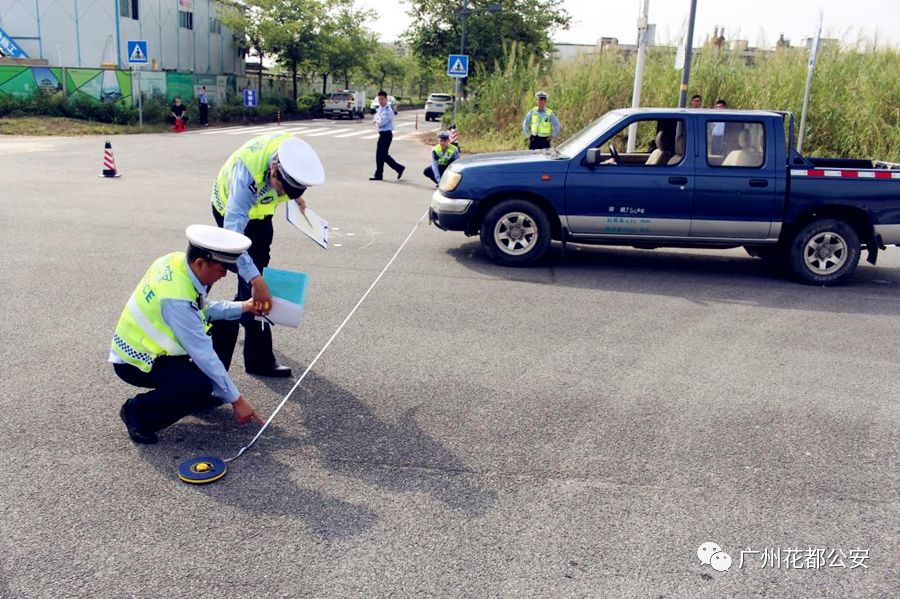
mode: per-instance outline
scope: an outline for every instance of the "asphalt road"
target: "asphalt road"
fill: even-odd
[[[116,377],[106,360],[115,322],[136,282],[153,258],[185,246],[185,225],[210,222],[209,187],[221,163],[252,131],[234,129],[112,138],[121,180],[99,179],[104,138],[0,138],[3,281],[0,329],[0,597],[285,597],[308,596],[887,597],[900,595],[900,500],[898,490],[900,319],[900,249],[890,248],[875,267],[862,264],[849,287],[822,289],[797,285],[739,250],[710,252],[581,247],[526,270],[499,268],[486,260],[476,239],[439,231],[422,220],[433,188],[422,175],[429,149],[402,129],[391,153],[409,168],[401,181],[370,182],[375,144],[370,123],[289,123],[321,153],[329,181],[304,197],[332,225],[330,249],[323,252],[277,217],[272,266],[309,272],[310,285],[303,327],[276,330],[276,352],[299,375],[322,348],[411,232],[410,241],[260,439],[215,485],[191,486],[177,481],[176,468],[183,459],[204,454],[232,456],[257,429],[237,426],[227,408],[191,416],[163,432],[158,446],[132,445],[116,413],[133,390]],[[232,371],[237,385],[267,417],[294,383],[245,375],[238,352]],[[704,542],[716,542],[732,559],[731,571],[719,572],[697,560]],[[236,284],[232,274],[213,289],[214,297],[229,297]]]

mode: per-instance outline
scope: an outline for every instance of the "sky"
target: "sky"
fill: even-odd
[[[900,0],[697,0],[697,12],[693,45],[699,46],[707,36],[711,36],[715,27],[724,27],[726,39],[746,39],[750,46],[773,47],[782,32],[793,45],[800,45],[802,39],[813,36],[821,10],[823,17],[823,37],[840,38],[847,46],[854,46],[861,35],[871,40],[877,35],[878,44],[900,47]],[[573,16],[570,30],[556,32],[553,36],[554,41],[581,44],[595,44],[600,37],[617,37],[621,43],[635,43],[636,23],[643,0],[562,0],[561,4]],[[690,0],[650,0],[649,22],[656,24],[656,42],[663,44],[679,41],[685,29],[690,8]],[[357,0],[357,4],[379,10],[379,19],[368,26],[377,33],[382,41],[397,40],[411,22],[406,13],[408,5],[404,0]]]

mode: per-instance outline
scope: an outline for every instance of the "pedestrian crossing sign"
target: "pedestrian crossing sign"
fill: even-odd
[[[468,65],[469,59],[468,55],[449,55],[448,62],[447,74],[452,77],[463,78],[468,76]]]
[[[133,64],[146,64],[149,62],[148,57],[147,40],[129,40],[127,43],[128,63]]]

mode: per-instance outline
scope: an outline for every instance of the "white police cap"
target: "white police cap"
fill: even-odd
[[[187,227],[185,233],[189,241],[190,246],[200,253],[203,258],[221,263],[230,270],[235,270],[239,256],[251,246],[251,240],[245,235],[218,227],[200,224],[195,224]]]
[[[277,155],[279,166],[279,173],[289,186],[297,188],[303,188],[320,185],[325,182],[325,174],[323,166],[314,149],[306,142],[294,136],[283,141],[278,148]]]
[[[537,99],[548,99],[548,94],[544,91],[540,91],[536,92],[535,97]]]

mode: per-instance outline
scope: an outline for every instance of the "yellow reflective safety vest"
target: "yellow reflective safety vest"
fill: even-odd
[[[184,300],[197,303],[198,293],[187,270],[186,254],[182,252],[173,252],[154,261],[146,272],[134,291],[119,319],[112,343],[112,350],[127,363],[147,372],[151,371],[154,361],[161,356],[187,355],[186,350],[181,346],[174,333],[162,318],[161,301],[167,299]],[[206,331],[211,327],[204,311],[199,309]]]
[[[537,108],[534,108],[531,114],[530,129],[531,136],[548,137],[552,134],[552,123],[550,118],[553,114],[553,111],[549,109],[545,109],[543,118],[539,113]]]
[[[277,151],[281,142],[293,136],[287,132],[280,134],[270,134],[253,138],[235,152],[222,167],[214,184],[211,199],[213,206],[219,214],[224,216],[228,202],[229,191],[232,183],[233,167],[237,161],[241,161],[253,178],[254,183],[251,191],[256,197],[256,202],[249,211],[249,218],[258,220],[274,214],[277,205],[289,200],[287,195],[277,193],[267,181],[270,159]]]
[[[446,152],[443,151],[440,144],[437,144],[433,149],[434,153],[437,158],[437,164],[440,166],[445,166],[449,164],[453,155],[459,150],[454,144],[448,144]]]

